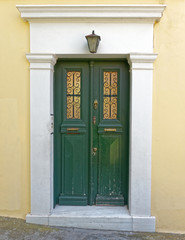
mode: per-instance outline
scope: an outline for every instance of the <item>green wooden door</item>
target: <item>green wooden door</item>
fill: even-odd
[[[78,61],[74,62],[70,61],[58,61],[55,68],[54,93],[54,173],[54,204],[67,205],[122,205],[127,204],[128,188],[128,160],[129,102],[129,74],[127,62],[111,61],[86,61],[82,62]]]

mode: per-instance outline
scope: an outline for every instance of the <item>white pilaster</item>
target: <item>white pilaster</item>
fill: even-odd
[[[129,208],[131,216],[144,217],[149,217],[151,214],[151,157],[152,135],[152,96],[153,74],[153,63],[158,55],[155,54],[130,54],[129,60],[130,68],[131,91],[130,96],[130,151],[129,191]]]
[[[26,56],[30,64],[30,126],[31,132],[30,130],[31,160],[30,158],[31,166],[31,214],[42,215],[49,215],[52,209],[53,193],[53,160],[51,155],[53,143],[52,142],[53,135],[51,129],[51,116],[53,113],[53,96],[52,92],[53,80],[53,70],[56,59],[55,55],[51,54],[27,54]]]

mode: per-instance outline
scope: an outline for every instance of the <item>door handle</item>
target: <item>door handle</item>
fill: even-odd
[[[97,148],[94,148],[92,149],[93,151],[92,150],[93,154],[92,152],[93,156],[95,156],[97,151]]]
[[[98,101],[99,100],[95,99],[93,104],[95,111],[98,107]]]
[[[97,148],[93,148],[93,152],[97,152]]]

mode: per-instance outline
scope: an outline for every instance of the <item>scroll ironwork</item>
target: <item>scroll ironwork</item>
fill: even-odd
[[[80,115],[81,99],[81,72],[77,71],[68,71],[67,74],[67,119],[80,119]]]
[[[103,87],[103,118],[106,119],[117,119],[117,107],[118,89],[118,73],[116,72],[104,72]]]

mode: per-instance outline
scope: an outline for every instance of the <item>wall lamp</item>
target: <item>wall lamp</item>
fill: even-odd
[[[100,36],[99,36],[95,34],[94,30],[93,29],[92,34],[88,35],[85,36],[87,40],[88,44],[89,51],[92,53],[96,53],[99,45],[99,43],[101,40]]]

